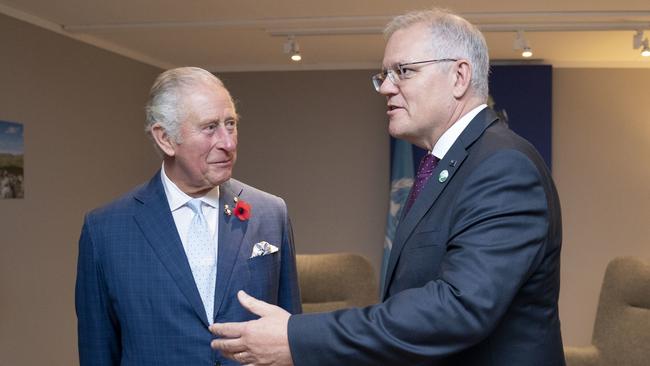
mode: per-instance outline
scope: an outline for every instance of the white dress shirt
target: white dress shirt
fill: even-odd
[[[485,104],[481,104],[464,115],[447,130],[442,135],[435,144],[431,153],[441,161],[452,146],[464,130],[478,113],[488,106]]]
[[[161,178],[171,212],[184,248],[187,254],[187,240],[188,232],[194,213],[190,207],[185,204],[194,198],[181,191],[178,186],[165,174],[164,163],[161,170]],[[219,186],[216,186],[205,195],[199,198],[203,203],[202,208],[203,215],[206,219],[210,233],[216,244],[218,244],[218,224],[219,202]],[[215,246],[215,257],[216,259],[218,245]]]

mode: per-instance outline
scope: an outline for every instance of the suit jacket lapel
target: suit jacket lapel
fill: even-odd
[[[382,291],[382,300],[386,297],[388,287],[401,252],[406,242],[419,222],[430,209],[448,184],[452,181],[456,172],[468,155],[467,149],[474,143],[487,127],[497,120],[496,114],[490,108],[485,108],[469,124],[442,159],[434,170],[430,178],[425,185],[408,213],[403,216],[397,227],[387,267],[386,277]]]
[[[227,295],[227,291],[231,280],[231,276],[236,260],[241,257],[240,252],[242,249],[241,243],[248,227],[248,221],[241,221],[233,215],[228,215],[219,211],[217,275],[216,282],[214,315],[217,315],[224,300]],[[220,186],[220,200],[219,209],[223,208],[226,204],[232,209],[234,206],[234,196],[239,193],[238,188],[233,185],[231,181],[227,181]]]
[[[203,305],[190,268],[188,261],[166,198],[159,171],[142,190],[136,193],[135,199],[142,203],[141,209],[134,217],[148,242],[175,282],[201,320],[206,323],[207,319]]]

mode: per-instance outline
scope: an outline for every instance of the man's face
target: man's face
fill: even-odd
[[[183,102],[186,110],[185,117],[180,126],[180,143],[172,142],[172,148],[174,153],[170,177],[186,194],[202,194],[229,179],[232,174],[232,169],[236,160],[237,136],[237,116],[233,102],[228,92],[225,88],[214,83],[204,83],[185,91]]]
[[[404,70],[408,72],[410,77],[395,84],[388,78],[382,84],[379,92],[387,98],[387,114],[389,118],[389,132],[393,137],[400,138],[431,151],[436,141],[448,126],[451,111],[454,107],[454,100],[452,92],[453,80],[450,70],[451,63],[424,63],[424,64],[405,66]],[[392,34],[387,43],[383,61],[383,68],[388,69],[400,64],[434,59],[438,55],[441,59],[450,56],[435,54],[428,27],[422,24],[415,24],[409,27],[399,30]]]

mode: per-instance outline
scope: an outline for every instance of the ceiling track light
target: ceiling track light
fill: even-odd
[[[289,35],[287,38],[286,42],[284,44],[283,49],[285,54],[290,54],[290,59],[295,62],[299,62],[302,58],[300,52],[300,47],[298,43],[295,39],[294,35]]]
[[[650,57],[650,50],[649,41],[647,37],[644,38],[644,31],[642,30],[637,30],[633,37],[633,48],[636,49],[641,49],[641,53],[640,51],[641,56],[646,57]]]
[[[516,34],[513,46],[513,50],[522,50],[521,56],[527,58],[532,57],[533,53],[532,48],[529,43],[524,34],[524,30],[518,30]]]
[[[641,56],[646,57],[650,57],[650,48],[648,39],[646,38],[643,43],[643,48],[641,52]]]

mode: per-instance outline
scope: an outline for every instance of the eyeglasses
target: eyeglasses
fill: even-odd
[[[390,68],[372,76],[372,82],[375,89],[378,93],[381,86],[388,77],[392,83],[396,85],[401,81],[411,78],[415,75],[415,70],[411,68],[407,68],[406,66],[428,63],[451,62],[455,62],[459,59],[444,58],[442,59],[437,59],[414,62],[398,64]]]

